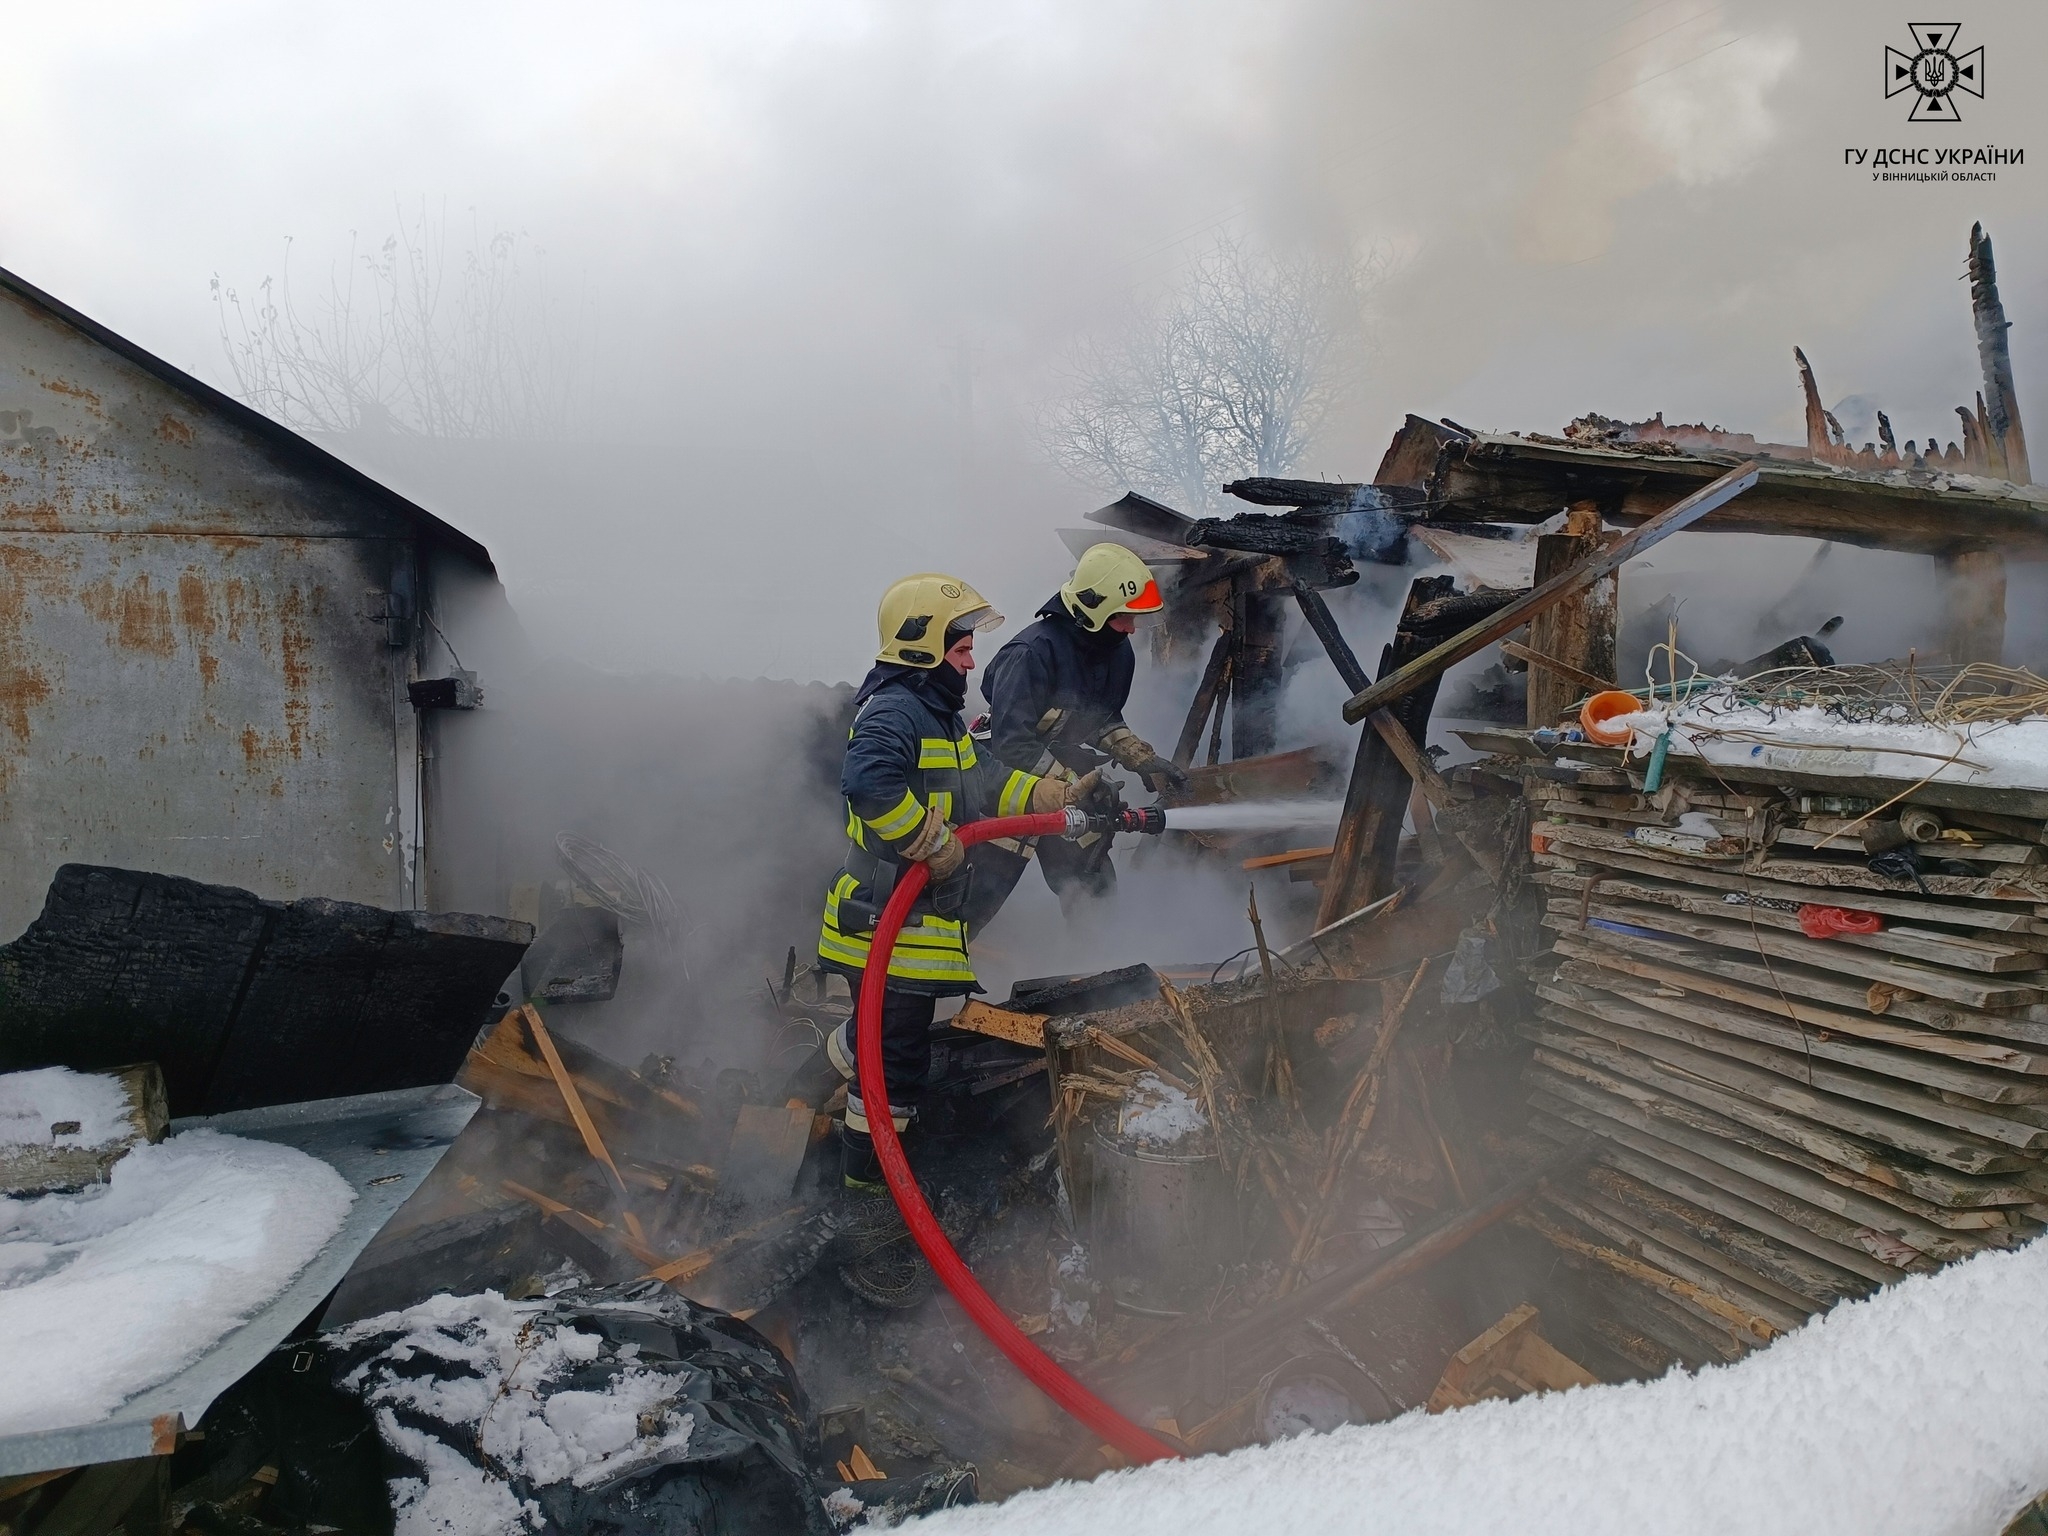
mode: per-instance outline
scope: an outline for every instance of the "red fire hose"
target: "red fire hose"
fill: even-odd
[[[1028,1339],[974,1277],[937,1222],[912,1175],[891,1117],[882,1062],[880,1022],[888,962],[905,919],[928,880],[928,867],[919,861],[904,869],[878,918],[857,1004],[857,1061],[861,1095],[875,1149],[889,1189],[908,1228],[934,1272],[983,1333],[1038,1387],[1067,1412],[1136,1463],[1175,1457],[1179,1453],[1102,1401]],[[1068,826],[1064,812],[979,820],[957,829],[959,840],[967,846],[997,837],[1063,836]]]

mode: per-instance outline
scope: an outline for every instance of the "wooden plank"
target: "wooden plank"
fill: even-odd
[[[1600,1053],[1596,1045],[1570,1051],[1559,1049],[1564,1042],[1547,1038],[1538,1044],[1534,1059],[1540,1068],[1605,1092],[1656,1122],[1671,1124],[1790,1164],[1844,1188],[1896,1207],[1913,1217],[1951,1231],[1979,1233],[2029,1224],[2022,1205],[1960,1205],[1924,1198],[1931,1181],[1914,1180],[1915,1188],[1903,1188],[1904,1178],[1874,1178],[1838,1159],[1855,1155],[1841,1137],[1824,1135],[1825,1128],[1786,1125],[1763,1131],[1643,1083],[1642,1077],[1669,1077],[1647,1068],[1623,1072],[1595,1066],[1583,1058]],[[1863,1166],[1884,1169],[1884,1164],[1873,1157]],[[1809,1150],[1809,1145],[1825,1147],[1825,1154]],[[1941,1192],[1942,1185],[1935,1181],[1932,1192]]]
[[[1514,640],[1502,640],[1500,647],[1504,654],[1568,680],[1580,690],[1580,697],[1594,693],[1616,690],[1617,686],[1614,682],[1577,667],[1555,656],[1542,654]]]
[[[555,1044],[537,1008],[530,1004],[522,1005],[522,1012],[537,1047],[558,1089],[589,1154],[606,1169],[616,1192],[623,1200],[627,1194],[625,1183],[585,1105],[575,1081],[564,1065]]]
[[[1620,1126],[1690,1154],[1695,1160],[1725,1168],[1808,1205],[1890,1236],[1929,1257],[1945,1261],[1968,1257],[1988,1246],[2005,1246],[2025,1240],[2016,1228],[1951,1229],[1923,1219],[1890,1202],[1841,1185],[1797,1166],[1667,1120],[1657,1119],[1619,1099],[1562,1076],[1532,1069],[1542,1075],[1531,1101],[1572,1122],[1606,1135],[1603,1126]]]
[[[1343,705],[1343,718],[1353,725],[1397,701],[1451,667],[1520,628],[1537,615],[1624,565],[1629,559],[1702,518],[1757,483],[1758,466],[1747,461],[1672,506],[1601,551],[1558,573],[1522,597],[1356,694]]]
[[[1632,1253],[1626,1253],[1572,1232],[1534,1207],[1516,1217],[1517,1224],[1533,1230],[1557,1247],[1662,1294],[1666,1300],[1688,1310],[1709,1324],[1721,1327],[1738,1346],[1768,1343],[1783,1331],[1769,1319],[1731,1301],[1720,1293],[1725,1287],[1707,1288]]]
[[[1779,1110],[1711,1081],[1700,1080],[1648,1054],[1636,1052],[1600,1032],[1579,1029],[1573,1011],[1553,1005],[1540,1011],[1543,1019],[1556,1027],[1528,1026],[1524,1032],[1538,1044],[1536,1059],[1572,1073],[1546,1053],[1559,1053],[1653,1091],[1663,1099],[1682,1099],[1730,1123],[1726,1126],[1698,1120],[1699,1127],[1738,1140],[1768,1155],[1785,1156],[1829,1178],[1839,1177],[1832,1169],[1844,1170],[1855,1186],[1882,1198],[1892,1198],[1873,1186],[1904,1193],[1948,1212],[2032,1205],[2040,1196],[2018,1184],[1939,1167],[1917,1166],[1891,1147],[1860,1137],[1833,1123]],[[1745,1138],[1733,1126],[1754,1133]],[[1930,1211],[1921,1211],[1929,1219],[1939,1219]]]
[[[799,1205],[786,1208],[722,1239],[668,1261],[659,1264],[642,1277],[664,1283],[680,1291],[727,1254],[744,1245],[781,1233],[809,1214],[809,1207]]]
[[[1798,1246],[1764,1234],[1753,1222],[1738,1222],[1603,1163],[1587,1169],[1584,1199],[1675,1245],[1682,1238],[1803,1299],[1807,1305],[1825,1310],[1842,1301],[1868,1296],[1874,1288],[1872,1282],[1852,1270],[1811,1256]],[[1753,1215],[1766,1215],[1752,1207]]]
[[[1855,889],[1906,895],[1919,894],[1910,881],[1902,886],[1857,864],[1769,856],[1749,872],[1761,878],[1825,889]],[[1922,877],[1932,895],[1974,899],[2033,903],[2048,901],[2048,885],[2033,877],[1987,878],[1929,873]],[[1573,846],[1642,856],[1648,852],[1646,846],[1614,833],[1564,823],[1549,830],[1555,839]],[[1735,862],[1732,856],[1722,862],[1725,867]]]
[[[1967,936],[1910,927],[1891,926],[1870,935],[1846,934],[1822,941],[1995,975],[2042,970],[2040,952]],[[1700,916],[1744,921],[1784,931],[1801,933],[1799,914],[1751,902],[1729,903],[1723,894],[1702,893],[1677,883],[1683,877],[1675,875],[1659,881],[1600,877],[1594,883],[1599,894],[1609,898],[1644,902]],[[1589,877],[1547,871],[1534,877],[1539,885],[1577,895],[1585,890]]]
[[[1721,890],[1821,905],[1843,905],[1916,922],[1931,922],[2013,934],[2028,933],[2039,920],[2013,905],[1986,907],[1864,890],[1845,898],[1838,888],[1822,888],[1766,878],[1738,870],[1710,869],[1668,858],[1647,847],[1628,852],[1588,848],[1574,840],[1574,857],[1653,878],[1676,879]],[[1625,813],[1579,808],[1587,815],[1619,816],[1650,813]]]
[[[1957,841],[1943,840],[1911,844],[1916,853],[1928,859],[1944,858],[2000,864],[2035,865],[2043,862],[2043,849],[2037,845],[2013,843],[1984,843],[1968,844]],[[1853,853],[1861,846],[1854,834],[1828,828],[1817,829],[1788,825],[1778,829],[1775,839],[1777,845],[1813,848],[1828,847],[1840,852]]]
[[[1441,774],[1399,721],[1387,710],[1379,710],[1367,720],[1434,808],[1441,810],[1451,806],[1455,798]]]
[[[1603,1165],[1879,1286],[1896,1282],[1907,1273],[1933,1272],[1937,1263],[1881,1233],[1809,1205],[1722,1166],[1625,1127],[1609,1123],[1595,1157]],[[1583,1128],[1544,1109],[1536,1098],[1532,1125],[1548,1137],[1561,1138],[1583,1134]]]
[[[2044,1000],[2048,993],[2039,984],[2008,977],[1988,981],[1968,974],[1915,963],[1886,959],[1830,941],[1783,933],[1746,921],[1746,916],[1724,919],[1680,913],[1638,902],[1607,900],[1596,894],[1591,904],[1592,915],[1655,929],[1746,954],[1761,954],[1886,984],[1899,989],[1944,998],[1977,1009],[2013,1007]],[[1552,904],[1576,919],[1578,902]]]
[[[1712,1249],[1690,1241],[1676,1233],[1655,1230],[1625,1214],[1562,1191],[1552,1191],[1542,1201],[1606,1240],[1762,1319],[1780,1332],[1796,1331],[1819,1309],[1812,1301],[1738,1265]]]
[[[2048,1106],[1992,1103],[1966,1095],[1928,1088],[1916,1082],[1843,1065],[1800,1048],[1792,1035],[1782,1048],[1739,1037],[1725,1028],[1727,1020],[1714,1009],[1701,1009],[1704,1025],[1660,1007],[1633,1023],[1669,1038],[1780,1073],[1816,1088],[1940,1125],[2023,1154],[2047,1149]],[[1678,1003],[1678,999],[1651,996],[1636,988],[1616,988],[1613,981],[1576,963],[1561,970],[1559,980],[1587,992],[1604,987],[1636,1002]],[[1674,993],[1692,979],[1680,971],[1669,978]]]
[[[952,1027],[1040,1049],[1045,1045],[1044,1031],[1048,1016],[1009,1010],[970,997],[950,1020],[943,1021]]]
[[[1910,1084],[1915,1089],[1956,1091],[1985,1104],[2044,1103],[2048,1085],[2036,1077],[2008,1075],[1917,1049],[1918,1033],[1899,1029],[1889,1035],[1877,1033],[1888,1028],[1884,1021],[1788,1005],[1781,997],[1769,1008],[1770,995],[1722,997],[1730,988],[1704,986],[1697,981],[1659,976],[1666,989],[1707,994],[1718,1001],[1705,1005],[1696,998],[1665,996],[1663,990],[1615,987],[1612,982],[1597,983],[1627,994],[1632,1002],[1671,1017],[1685,1019],[1719,1035],[1768,1045],[1815,1064],[1836,1063]],[[1600,945],[1580,946],[1568,935],[1560,937],[1559,952],[1600,967],[1640,974],[1636,962],[1610,967]]]
[[[1296,849],[1278,853],[1242,859],[1240,867],[1247,871],[1283,867],[1301,863],[1328,860],[1335,851],[1330,845],[1325,847]]]
[[[1684,941],[1649,940],[1598,930],[1577,931],[1575,923],[1569,932],[1560,930],[1560,945],[1573,936],[1598,945],[1600,953],[1619,952],[1651,965],[1674,964],[1699,975],[1721,978],[1763,991],[1778,999],[1768,1011],[1792,1018],[1783,999],[1798,998],[1848,1010],[1852,1017],[1875,1017],[1874,1009],[1889,1023],[1921,1025],[1951,1042],[1914,1040],[1913,1047],[1973,1062],[2022,1070],[2022,1063],[2032,1058],[2048,1031],[2018,1011],[1990,1013],[1903,993],[1877,994],[1867,985],[1792,964],[1768,964],[1716,947]],[[2009,1057],[1993,1054],[2007,1049],[2018,1053]]]
[[[1709,1365],[1733,1363],[1749,1351],[1723,1331],[1711,1328],[1659,1292],[1572,1255],[1565,1255],[1566,1262],[1581,1269],[1595,1336],[1627,1343],[1638,1350],[1645,1343],[1664,1352],[1674,1363],[1687,1370],[1699,1370]]]
[[[1723,1052],[1686,1043],[1668,1030],[1645,1030],[1636,1026],[1667,1017],[1628,1007],[1609,994],[1546,985],[1537,989],[1542,997],[1576,1013],[1569,1027],[1601,1036],[1628,1050],[1653,1057],[1673,1068],[1774,1107],[1851,1133],[1972,1176],[2008,1173],[2034,1165],[2018,1149],[1926,1120],[1911,1112],[1899,1112],[1805,1084],[1802,1060],[1791,1053],[1753,1046],[1751,1053],[1773,1059],[1772,1067],[1755,1066]]]

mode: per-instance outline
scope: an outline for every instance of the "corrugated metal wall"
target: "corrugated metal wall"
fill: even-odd
[[[12,937],[38,910],[52,870],[67,860],[105,862],[235,884],[278,898],[318,895],[397,907],[413,905],[410,840],[417,823],[414,718],[403,692],[415,650],[413,627],[386,624],[386,593],[417,578],[417,529],[407,518],[280,460],[274,446],[12,293],[0,291],[0,938]]]

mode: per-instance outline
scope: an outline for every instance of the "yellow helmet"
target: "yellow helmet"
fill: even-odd
[[[1109,618],[1119,613],[1147,614],[1159,612],[1164,605],[1157,583],[1145,563],[1127,547],[1105,541],[1092,546],[1082,554],[1070,579],[1060,590],[1061,601],[1069,613],[1086,631],[1099,631]]]
[[[1004,620],[981,595],[965,582],[945,574],[925,572],[899,579],[885,592],[878,611],[878,628],[881,645],[876,660],[922,668],[937,667],[947,647],[945,636],[949,630],[983,630],[999,626]]]

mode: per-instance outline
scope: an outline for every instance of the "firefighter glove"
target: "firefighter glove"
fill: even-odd
[[[1041,779],[1031,792],[1030,809],[1035,814],[1062,810],[1083,803],[1101,784],[1102,770],[1096,767],[1077,779],[1065,780],[1048,777]]]
[[[1147,780],[1163,779],[1176,788],[1185,787],[1189,778],[1180,766],[1161,755],[1127,726],[1119,724],[1106,731],[1099,739],[1099,745],[1121,766]]]
[[[946,879],[960,869],[966,857],[966,850],[947,824],[938,808],[929,808],[919,830],[902,845],[901,852],[906,860],[926,862],[934,882]]]

